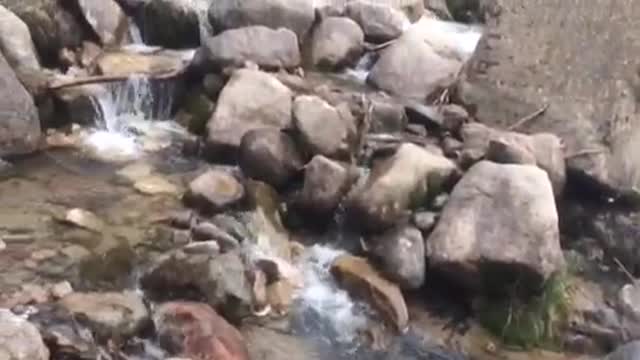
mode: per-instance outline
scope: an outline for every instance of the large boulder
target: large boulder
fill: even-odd
[[[260,66],[271,69],[292,68],[299,66],[301,59],[297,38],[295,33],[287,29],[273,29],[263,26],[250,26],[237,29],[231,29],[205,40],[200,54],[204,59],[204,65],[219,69],[229,66],[241,67],[247,62],[252,62]]]
[[[367,81],[377,87],[390,93],[423,102],[435,93],[453,84],[462,66],[462,62],[452,54],[441,52],[438,46],[428,42],[430,32],[416,25],[407,31],[394,43],[382,51],[379,59],[371,70]],[[416,73],[422,74],[416,77]]]
[[[50,353],[43,340],[37,328],[26,320],[5,309],[0,309],[0,358],[10,360],[49,360]]]
[[[375,165],[365,183],[351,193],[346,201],[345,205],[348,216],[352,218],[354,222],[371,230],[381,230],[392,227],[399,220],[408,215],[408,210],[425,202],[428,196],[437,195],[441,190],[442,185],[451,179],[457,172],[455,164],[443,156],[434,154],[425,149],[413,144],[402,144],[392,157],[383,160]]]
[[[358,24],[349,18],[339,17],[330,17],[322,20],[318,26],[313,30],[312,44],[311,48],[313,65],[319,68],[326,69],[334,69],[339,68],[353,64],[360,56],[364,49],[364,33]]]
[[[604,360],[634,360],[640,357],[640,341],[635,341],[624,345],[620,347],[606,357]]]
[[[243,337],[238,330],[231,325],[212,308],[206,304],[191,302],[169,302],[159,306],[154,314],[154,321],[161,346],[172,354],[186,358],[204,360],[250,360],[249,355]]]
[[[104,0],[100,1],[90,0],[77,0],[78,5],[87,23],[91,26],[103,45],[116,45],[122,42],[128,34],[128,20],[126,15],[122,9],[115,0]]]
[[[548,110],[522,125],[519,130],[530,132],[551,132],[562,138],[566,144],[568,168],[577,175],[583,175],[604,185],[622,190],[637,186],[640,159],[633,150],[640,130],[637,106],[639,80],[635,61],[640,55],[640,34],[634,32],[625,37],[618,36],[634,26],[640,11],[637,1],[625,0],[613,4],[608,1],[599,1],[571,3],[559,1],[548,5],[525,0],[493,0],[502,10],[488,18],[486,32],[479,44],[457,92],[462,101],[476,110],[475,117],[492,126],[506,128],[546,105]],[[616,54],[618,61],[610,62],[610,54]],[[573,15],[566,19],[567,12]]]
[[[426,272],[425,246],[421,231],[411,226],[400,226],[383,233],[369,238],[366,243],[373,259],[379,264],[384,275],[404,289],[411,290],[418,289],[424,284]]]
[[[82,41],[91,38],[91,34],[86,31],[83,25],[74,14],[65,7],[60,1],[52,0],[27,0],[23,1],[5,0],[1,0],[0,4],[5,6],[23,20],[29,28],[30,32],[43,65],[50,66],[56,66],[59,62],[59,52],[64,48],[76,48],[82,45]]]
[[[145,43],[173,48],[191,48],[199,46],[201,42],[202,29],[205,29],[204,25],[200,20],[204,20],[209,1],[205,0],[154,0],[148,1],[144,5],[142,22],[143,26],[142,30]]]
[[[290,136],[277,129],[255,129],[248,132],[244,135],[240,146],[239,159],[239,164],[245,175],[257,180],[265,182],[275,187],[280,187],[286,185],[290,179],[303,169],[304,162],[293,141]]]
[[[337,282],[349,292],[353,296],[362,299],[367,302],[381,314],[388,323],[400,331],[405,331],[408,325],[409,319],[409,315],[403,295],[398,286],[385,279],[370,265],[366,259],[352,256],[345,255],[336,259],[331,266],[331,274],[336,278]]]
[[[294,32],[300,41],[305,38],[311,27],[315,18],[315,14],[312,1],[304,0],[246,0],[242,1],[230,0],[218,0],[212,2],[208,13],[210,22],[215,31],[221,31],[255,25],[262,25],[273,29],[284,28],[288,29]]]
[[[427,241],[427,251],[430,267],[448,275],[465,287],[474,291],[502,291],[520,280],[535,292],[547,278],[555,272],[563,270],[564,260],[559,241],[558,216],[551,184],[545,172],[537,167],[528,165],[505,165],[483,161],[471,168],[454,189],[434,230]]]
[[[13,69],[24,68],[39,69],[40,65],[38,56],[28,27],[18,16],[0,4],[0,50]]]
[[[30,153],[34,151],[38,148],[41,132],[38,111],[35,106],[34,101],[20,82],[2,54],[0,54],[0,115],[0,156],[15,155]]]
[[[355,120],[349,109],[343,106],[338,108],[334,107],[319,97],[310,95],[297,96],[293,104],[293,113],[295,126],[300,136],[300,141],[304,146],[306,151],[313,155],[323,155],[329,157],[348,159],[349,155],[354,143],[356,130],[356,125]]]
[[[348,3],[346,7],[346,15],[359,24],[362,28],[367,39],[374,42],[386,42],[398,38],[409,25],[409,20],[403,12],[389,5],[382,4],[363,0],[356,0]]]
[[[235,72],[222,91],[219,98],[217,107],[212,117],[207,124],[207,143],[210,157],[218,157],[221,153],[226,156],[231,150],[234,154],[240,145],[242,137],[250,130],[267,127],[282,129],[292,127],[292,101],[293,95],[292,91],[271,75],[257,70],[242,69]]]
[[[87,319],[96,332],[106,337],[116,336],[117,337],[127,337],[132,336],[139,332],[147,323],[149,319],[149,314],[141,296],[132,291],[120,293],[73,293],[66,296],[60,300],[60,304],[75,316],[82,316]]]
[[[462,161],[468,163],[474,163],[483,158],[494,162],[529,165],[536,165],[546,171],[552,183],[556,195],[562,194],[566,180],[566,170],[562,140],[552,133],[541,133],[529,135],[508,131],[492,129],[479,123],[470,123],[463,126],[461,132],[464,143],[462,154]]]

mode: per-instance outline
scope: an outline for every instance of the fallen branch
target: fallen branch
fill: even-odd
[[[631,282],[635,284],[636,280],[633,276],[627,269],[620,261],[617,257],[613,257],[614,261],[625,275],[629,278]]]
[[[378,51],[383,49],[391,45],[397,41],[397,39],[393,39],[395,40],[391,40],[384,43],[378,44],[366,44],[365,46],[367,51]]]
[[[537,118],[543,114],[548,110],[549,106],[549,104],[545,104],[545,105],[531,114],[528,115],[522,118],[514,124],[507,129],[510,131],[512,131]]]
[[[150,79],[157,80],[166,80],[177,76],[185,72],[186,67],[184,67],[179,69],[161,73],[147,73],[129,74],[107,75],[100,75],[77,78],[69,80],[60,80],[49,83],[48,88],[51,90],[57,90],[70,87],[92,84],[99,83],[127,81],[130,77],[138,75],[141,76],[146,76]]]

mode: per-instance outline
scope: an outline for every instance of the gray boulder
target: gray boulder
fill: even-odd
[[[312,45],[312,57],[313,65],[319,68],[330,69],[334,69],[339,68],[353,64],[357,60],[364,50],[364,34],[359,25],[349,18],[337,17],[331,17],[323,19],[313,32]]]
[[[2,54],[0,54],[0,115],[0,156],[27,154],[33,152],[38,148],[41,134],[38,112],[35,106],[33,99],[20,82]]]
[[[430,267],[448,275],[465,287],[475,291],[503,291],[518,280],[529,285],[529,290],[536,291],[547,278],[564,267],[564,259],[559,240],[558,216],[551,184],[544,171],[534,166],[526,165],[505,165],[482,161],[471,168],[454,189],[434,230],[427,241],[427,251]]]
[[[401,219],[409,216],[408,210],[425,202],[427,198],[437,195],[442,189],[442,185],[453,177],[457,172],[455,164],[443,156],[434,154],[416,145],[407,143],[400,146],[394,155],[375,164],[366,181],[349,195],[345,204],[347,215],[353,219],[355,223],[372,230],[379,230],[392,227]]]
[[[380,235],[370,237],[367,241],[367,246],[373,259],[376,263],[380,264],[380,268],[387,278],[396,283],[403,289],[408,290],[418,289],[424,284],[426,272],[426,267],[425,246],[423,236],[419,230],[411,226],[399,226]]]
[[[207,145],[210,151],[210,156],[215,157],[220,152],[236,151],[240,145],[242,137],[250,130],[260,128],[270,127],[279,129],[292,128],[292,101],[293,95],[292,91],[271,75],[257,70],[241,69],[234,73],[220,94],[217,107],[207,126]]]
[[[453,84],[457,74],[462,66],[462,62],[458,59],[442,52],[435,46],[427,42],[428,32],[422,31],[419,26],[406,32],[394,43],[382,51],[379,59],[371,70],[367,81],[379,88],[394,94],[422,102],[437,91],[445,88]]]
[[[564,146],[562,140],[554,134],[548,133],[541,133],[529,135],[507,131],[495,130],[478,123],[470,123],[464,125],[461,132],[464,144],[461,156],[463,161],[467,166],[484,158],[495,162],[507,164],[523,164],[536,165],[546,171],[552,183],[555,195],[561,195],[566,181],[566,168],[564,155]]]
[[[237,29],[227,30],[216,36],[206,39],[201,50],[206,66],[217,68],[223,68],[229,66],[241,67],[247,62],[251,62],[263,67],[271,69],[292,68],[300,65],[301,58],[296,35],[291,30],[281,28],[276,30],[263,26],[250,26]]]
[[[184,197],[184,201],[189,205],[196,208],[207,211],[221,211],[239,202],[244,197],[245,193],[243,185],[232,175],[224,171],[212,169],[207,171],[195,179],[189,184],[189,188]]]
[[[297,96],[293,104],[293,114],[295,127],[300,136],[300,141],[304,146],[307,152],[313,155],[323,155],[328,157],[341,158],[348,158],[351,149],[355,140],[356,126],[355,120],[348,108],[344,107],[334,107],[319,97],[306,95]]]
[[[254,179],[265,182],[275,187],[279,187],[283,186],[304,167],[304,162],[293,140],[286,134],[277,129],[255,129],[248,132],[243,136],[240,147],[239,156],[239,164],[245,175]]]
[[[402,35],[403,31],[409,24],[409,20],[402,11],[387,4],[383,4],[362,0],[356,0],[348,3],[346,7],[346,15],[359,24],[362,28],[367,39],[374,42],[384,42],[392,40]]]
[[[14,314],[10,311],[6,309],[0,309],[0,358],[10,360],[49,360],[50,353],[48,349],[45,345],[38,329],[26,320]]]
[[[217,0],[212,2],[208,14],[210,22],[216,32],[222,31],[230,29],[256,25],[262,25],[273,29],[284,28],[291,30],[295,33],[300,41],[305,38],[311,27],[315,18],[315,14],[312,1],[304,0],[246,0],[242,1],[232,0]]]
[[[577,174],[589,177],[592,181],[621,192],[637,185],[640,159],[633,150],[640,131],[637,107],[637,87],[639,83],[635,61],[640,54],[639,34],[634,33],[625,38],[618,35],[635,25],[640,9],[633,0],[623,0],[613,6],[609,1],[582,2],[578,3],[558,2],[551,6],[543,6],[527,0],[495,0],[501,11],[487,18],[487,29],[467,69],[465,79],[459,86],[458,93],[463,102],[476,108],[476,118],[490,126],[506,128],[548,103],[549,108],[542,114],[519,129],[526,132],[551,132],[563,139],[566,145],[568,168]],[[610,62],[610,54],[615,54],[620,61]],[[552,55],[539,49],[554,49]],[[585,27],[585,19],[590,19],[590,27]],[[571,12],[572,16],[568,20],[564,14]]]
[[[24,68],[39,69],[40,65],[38,56],[28,27],[18,16],[0,4],[0,50],[14,70],[20,67]]]
[[[154,0],[145,2],[142,14],[143,34],[146,43],[153,45],[158,45],[171,48],[191,48],[199,46],[201,41],[201,29],[205,28],[206,24],[203,24],[199,21],[204,18],[207,10],[208,1],[174,0]]]

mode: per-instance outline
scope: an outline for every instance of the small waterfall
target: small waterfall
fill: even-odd
[[[141,31],[140,29],[134,20],[133,17],[128,17],[129,32],[129,36],[132,44],[142,44],[144,43]]]
[[[147,140],[162,141],[166,143],[168,136],[182,131],[179,126],[171,121],[175,84],[171,82],[153,81],[143,76],[133,76],[124,82],[116,82],[108,84],[106,91],[94,99],[94,105],[98,110],[99,115],[96,121],[97,128],[88,135],[84,140],[85,145],[94,153],[99,154],[101,158],[110,159],[128,159],[136,157],[146,148],[150,147]]]

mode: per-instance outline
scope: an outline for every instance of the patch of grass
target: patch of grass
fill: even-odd
[[[561,329],[567,325],[571,309],[570,278],[567,273],[559,273],[552,276],[546,281],[540,294],[526,301],[521,300],[514,296],[504,301],[486,301],[480,306],[479,318],[480,324],[495,335],[501,338],[505,345],[526,349],[537,347],[555,348],[560,346],[559,337]]]

